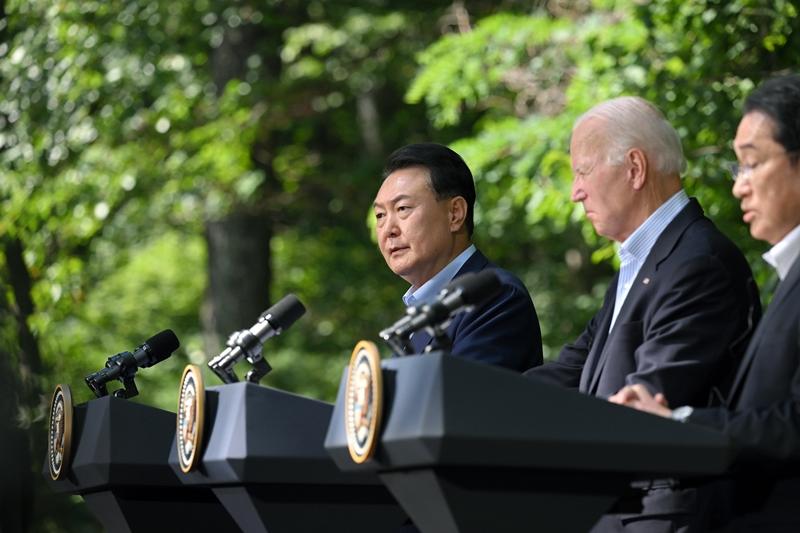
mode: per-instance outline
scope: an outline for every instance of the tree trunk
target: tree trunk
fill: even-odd
[[[31,440],[28,431],[19,427],[17,420],[19,405],[19,387],[16,373],[12,367],[11,357],[5,346],[7,339],[3,339],[0,348],[0,387],[3,391],[0,400],[0,473],[0,530],[4,533],[14,533],[28,531],[32,514],[34,472],[31,471]],[[10,318],[5,309],[0,311],[0,321]],[[33,461],[34,468],[41,465],[41,461]]]
[[[20,350],[18,364],[18,374],[21,379],[25,403],[33,402],[37,400],[39,392],[35,384],[34,376],[39,376],[42,372],[42,363],[38,343],[28,325],[28,317],[33,313],[34,307],[31,295],[32,281],[23,257],[23,246],[19,238],[5,238],[3,242],[3,250],[5,255],[9,281],[15,301],[10,306],[15,319]]]
[[[208,250],[208,262],[209,282],[203,317],[207,349],[210,356],[216,355],[232,332],[250,327],[270,304],[269,287],[271,277],[270,242],[272,235],[271,225],[265,216],[234,213],[221,220],[206,222],[206,239]]]
[[[40,423],[23,428],[19,422],[21,410],[33,411],[38,405],[39,395],[36,377],[41,374],[41,360],[37,341],[28,325],[28,318],[33,311],[30,276],[23,259],[23,246],[18,238],[4,237],[2,241],[2,249],[5,259],[5,272],[1,272],[3,285],[9,284],[14,301],[8,301],[5,288],[0,291],[0,392],[0,486],[0,532],[27,532],[31,521],[32,513],[35,468],[42,463],[35,460],[31,471],[32,457],[44,458],[43,439],[33,439],[43,430]]]
[[[383,157],[383,144],[381,136],[379,115],[373,92],[365,92],[357,96],[357,114],[363,142],[368,155],[377,160]]]
[[[271,276],[270,243],[273,231],[272,222],[264,210],[239,206],[230,214],[220,219],[207,221],[205,230],[208,258],[208,287],[201,316],[204,332],[206,351],[209,357],[216,356],[232,332],[250,327],[270,304],[269,291]],[[246,71],[246,59],[254,53],[259,37],[258,28],[246,24],[235,28],[227,27],[222,43],[214,51],[212,58],[212,75],[218,94],[222,94],[225,86],[230,80],[242,77]]]

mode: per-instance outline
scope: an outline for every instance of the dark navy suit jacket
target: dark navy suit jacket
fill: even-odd
[[[462,312],[455,316],[445,331],[452,341],[451,355],[520,371],[542,364],[542,344],[539,322],[529,292],[521,281],[515,275],[492,264],[480,251],[476,250],[454,277],[491,268],[498,274],[502,285],[501,291],[486,303],[470,312]],[[432,339],[426,331],[417,331],[412,337],[411,342],[415,353],[421,353]]]
[[[761,314],[760,298],[749,266],[738,248],[706,218],[696,200],[691,199],[689,204],[673,219],[657,240],[637,275],[621,308],[613,329],[609,331],[615,301],[618,273],[611,282],[602,307],[575,342],[564,347],[557,360],[526,372],[524,376],[570,387],[606,399],[627,384],[643,384],[652,394],[663,393],[672,406],[687,405],[704,407],[713,401],[722,402],[729,391],[738,366]],[[613,531],[682,532],[706,531],[706,505],[695,489],[658,488],[641,493],[641,513],[607,515],[592,529],[592,533]]]
[[[761,313],[760,301],[750,268],[739,249],[706,218],[696,200],[690,198],[690,203],[675,217],[659,237],[637,275],[616,320],[613,330],[609,331],[615,301],[618,273],[611,282],[602,307],[575,342],[564,346],[557,360],[526,372],[526,376],[578,389],[589,394],[606,398],[626,385],[638,383],[645,385],[652,393],[664,393],[672,405],[708,406],[710,390],[717,388],[725,395]]]
[[[446,333],[452,341],[451,355],[502,367],[521,372],[529,368],[541,365],[543,360],[540,326],[530,294],[522,282],[515,275],[493,264],[477,249],[452,279],[465,274],[491,268],[495,270],[501,281],[502,289],[498,294],[481,306],[477,307],[470,312],[462,312],[455,316],[447,328]],[[424,331],[417,331],[412,337],[411,342],[415,353],[421,353],[432,340],[431,335]],[[418,529],[409,522],[400,529],[399,533],[419,533]]]

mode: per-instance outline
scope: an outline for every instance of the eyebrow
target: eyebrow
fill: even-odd
[[[397,195],[391,199],[390,199],[388,203],[392,205],[402,200],[411,199],[411,195],[403,193]],[[384,205],[377,202],[373,202],[373,208],[382,207],[380,206]]]
[[[733,148],[736,149],[740,150],[747,149],[753,149],[757,148],[755,144],[751,142],[746,142],[746,143],[736,146],[738,145],[733,144]]]
[[[590,163],[584,163],[584,164],[573,167],[572,168],[573,173],[585,174],[592,171],[597,164],[597,161],[594,161]]]

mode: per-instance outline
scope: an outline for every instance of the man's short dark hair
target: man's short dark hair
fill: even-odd
[[[387,159],[382,175],[384,180],[395,171],[415,166],[425,167],[429,172],[429,181],[438,201],[440,200],[461,196],[466,200],[467,206],[466,227],[471,237],[474,229],[473,213],[476,196],[474,181],[471,171],[461,157],[448,147],[434,143],[419,143],[404,146],[393,152]]]
[[[781,144],[787,152],[793,152],[791,160],[796,163],[800,157],[800,74],[789,74],[772,78],[763,83],[745,99],[744,114],[754,111],[762,112],[771,118],[776,126],[775,141]]]

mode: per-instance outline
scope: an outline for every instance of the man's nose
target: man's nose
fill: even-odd
[[[733,182],[732,192],[736,198],[741,198],[750,192],[750,182],[748,178],[744,177],[740,177]]]
[[[572,183],[571,196],[570,198],[572,202],[580,202],[586,199],[586,194],[581,185],[578,178],[574,178]]]
[[[395,237],[400,234],[400,230],[397,219],[394,215],[390,213],[386,213],[385,216],[384,223],[381,229],[382,233],[387,237]]]

